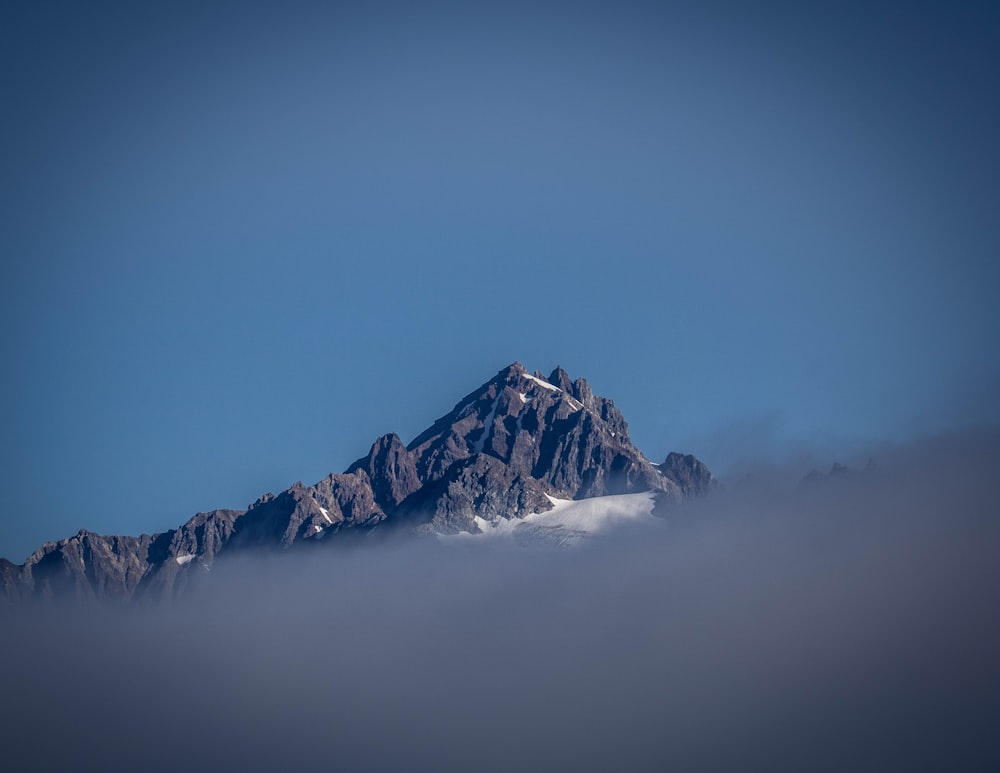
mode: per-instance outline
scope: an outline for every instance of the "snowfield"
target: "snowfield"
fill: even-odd
[[[654,491],[630,494],[612,495],[575,500],[559,499],[549,496],[553,508],[547,512],[530,514],[522,518],[501,518],[491,521],[478,517],[474,520],[481,531],[480,535],[463,532],[457,535],[440,535],[445,539],[505,538],[524,543],[543,543],[557,545],[571,545],[590,536],[611,530],[624,524],[651,521],[656,517],[651,514],[656,502]]]

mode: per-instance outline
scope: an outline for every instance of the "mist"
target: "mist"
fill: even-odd
[[[122,609],[72,606],[5,613],[0,660],[0,758],[10,770],[337,769],[374,770],[995,770],[1000,768],[1000,578],[998,513],[1000,432],[967,430],[872,449],[880,470],[798,487],[736,487],[570,549],[527,547],[502,540],[432,540],[316,552],[306,557],[254,557],[217,563],[197,593],[160,606]]]

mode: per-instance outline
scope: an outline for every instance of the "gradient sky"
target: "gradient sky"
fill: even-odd
[[[675,3],[287,3],[145,4],[5,3],[0,26],[1,169],[0,174],[0,348],[3,364],[0,555],[19,561],[41,543],[78,530],[135,534],[172,528],[200,509],[244,507],[261,493],[342,470],[386,431],[408,440],[514,359],[547,372],[558,363],[622,408],[638,446],[653,459],[676,449],[697,453],[718,471],[801,444],[842,455],[858,444],[942,427],[998,421],[1000,313],[1000,11],[986,3]]]

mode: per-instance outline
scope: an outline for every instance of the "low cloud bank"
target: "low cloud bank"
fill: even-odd
[[[650,524],[623,529],[573,550],[531,549],[496,540],[435,542],[324,552],[301,561],[260,558],[220,564],[201,593],[172,605],[134,610],[68,608],[22,614],[4,621],[0,662],[0,757],[10,769],[138,770],[208,769],[505,770],[1000,770],[1000,559],[1000,434],[968,431],[874,451],[880,471],[789,490],[742,488],[687,505]]]

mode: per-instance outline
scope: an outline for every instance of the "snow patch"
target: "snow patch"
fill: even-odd
[[[540,386],[548,390],[558,392],[562,392],[563,390],[556,386],[544,380],[529,374],[525,373],[524,377],[534,382]]]
[[[584,408],[583,404],[571,396],[562,389],[540,378],[524,373],[523,377],[531,381],[545,389],[564,395],[570,406],[573,411],[578,411]],[[524,394],[519,393],[523,402],[527,402],[529,398]]]
[[[530,400],[525,393],[520,393],[519,391],[518,395],[520,399],[523,404],[527,404]]]
[[[196,557],[195,554],[183,554],[175,557],[175,560],[178,565],[185,565],[191,561]]]
[[[553,510],[528,516],[524,521],[547,526],[559,526],[589,533],[598,533],[623,523],[654,518],[652,512],[656,501],[654,492],[640,492],[642,493],[612,495],[576,500],[559,499],[546,495],[553,506]]]
[[[481,531],[482,535],[493,536],[511,536],[514,530],[520,522],[517,518],[499,518],[494,521],[489,521],[478,516],[475,516],[474,521]],[[463,537],[468,537],[481,536],[472,534],[468,532],[463,532],[454,536]]]
[[[332,525],[333,523],[332,519],[330,518],[329,513],[327,509],[320,506],[319,509],[324,518],[328,524]],[[317,527],[318,531],[321,527]]]
[[[443,539],[463,539],[479,537],[511,537],[528,542],[545,542],[558,545],[573,544],[588,536],[605,532],[627,523],[656,522],[652,513],[656,500],[654,491],[632,494],[612,495],[576,500],[560,499],[546,495],[554,507],[547,512],[530,514],[522,518],[512,517],[490,521],[477,516],[474,520],[482,535],[465,532],[456,535],[438,535]]]

